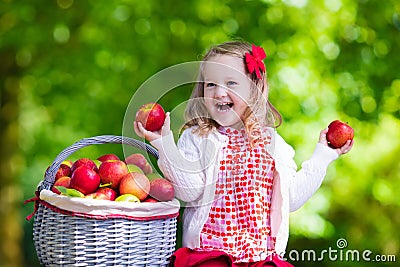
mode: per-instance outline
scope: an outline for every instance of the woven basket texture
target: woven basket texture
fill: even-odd
[[[33,226],[33,239],[39,261],[43,266],[168,266],[170,258],[175,249],[177,216],[170,216],[164,219],[144,220],[139,220],[124,218],[94,219],[64,214],[39,203],[35,216]],[[57,166],[71,151],[61,156],[56,161]],[[47,187],[55,181],[51,174],[48,179]],[[50,172],[54,172],[58,167],[52,165]],[[106,143],[111,139],[113,143],[116,138],[107,137]],[[119,143],[122,138],[118,138],[115,143]],[[103,137],[94,138],[104,141]],[[82,146],[78,146],[75,150]]]
[[[159,220],[141,221],[122,219],[116,219],[98,220],[60,214],[40,204],[35,216],[34,225],[34,242],[40,263],[45,266],[168,266],[170,257],[175,249],[176,218],[172,218]]]

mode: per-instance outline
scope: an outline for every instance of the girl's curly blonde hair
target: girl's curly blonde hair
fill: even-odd
[[[220,126],[216,121],[211,118],[204,103],[204,79],[203,74],[204,62],[207,62],[209,59],[218,55],[227,55],[237,57],[243,59],[243,64],[245,64],[245,53],[251,53],[252,46],[246,42],[238,41],[231,41],[212,47],[205,55],[201,63],[197,81],[193,90],[185,111],[185,121],[187,121],[184,128],[188,128],[193,126],[197,126],[193,132],[202,136],[206,136],[212,131]],[[251,144],[255,144],[261,135],[261,127],[266,126],[275,128],[281,125],[282,121],[282,116],[274,106],[268,101],[268,88],[266,72],[264,72],[261,79],[258,79],[255,73],[247,73],[248,77],[252,82],[251,94],[249,104],[242,118],[244,126],[249,136]]]

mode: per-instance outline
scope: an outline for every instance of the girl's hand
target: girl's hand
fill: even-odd
[[[337,152],[339,156],[347,153],[352,149],[354,142],[354,140],[348,140],[342,147],[338,148],[331,148],[333,149]],[[328,142],[326,138],[326,135],[328,131],[328,128],[324,129],[320,132],[319,143],[329,147]]]
[[[154,140],[158,139],[169,134],[171,130],[170,129],[170,113],[168,112],[167,111],[166,116],[164,123],[162,127],[159,131],[155,131],[153,132],[146,130],[142,124],[140,122],[134,121],[134,129],[136,133],[139,137],[144,138],[150,142]]]

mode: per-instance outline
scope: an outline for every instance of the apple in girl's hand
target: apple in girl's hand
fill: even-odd
[[[163,178],[156,178],[150,182],[150,190],[149,195],[154,198],[160,201],[169,201],[173,199],[175,195],[174,188],[172,184],[167,180]]]
[[[96,171],[86,165],[82,165],[74,170],[72,174],[70,183],[70,187],[79,191],[85,195],[95,192],[98,187],[99,187],[100,183],[100,177]]]
[[[120,160],[118,156],[114,154],[107,154],[103,155],[97,158],[97,160],[98,160],[102,162],[109,160]]]
[[[141,201],[145,199],[147,197],[150,190],[150,182],[146,176],[144,174],[138,173],[132,172],[134,173],[129,173],[123,176],[120,183],[119,187],[119,191],[121,195],[126,194],[131,194],[137,196]]]
[[[88,198],[100,200],[108,200],[113,201],[115,200],[117,196],[117,192],[111,188],[105,187],[97,189],[94,193],[91,193],[85,196],[85,198]]]
[[[62,176],[64,177],[60,177],[56,180],[51,189],[54,193],[58,194],[62,194],[61,193],[56,187],[58,186],[62,186],[68,188],[70,187],[70,184],[71,178],[67,176]]]
[[[141,123],[146,130],[151,131],[156,131],[160,130],[164,123],[165,117],[166,117],[165,112],[161,105],[157,103],[151,102],[141,106],[138,110],[136,114],[136,121]]]
[[[125,159],[125,163],[128,165],[132,164],[137,166],[142,170],[144,174],[148,174],[153,172],[152,168],[148,161],[147,160],[143,155],[139,153],[136,153],[129,156]]]
[[[347,124],[339,120],[333,120],[328,126],[328,131],[326,135],[327,140],[330,146],[334,148],[339,148],[343,146],[348,140],[352,140],[354,137],[354,131],[352,127],[351,127]]]
[[[71,167],[71,171],[73,172],[79,167],[83,165],[87,166],[88,168],[92,169],[97,172],[98,170],[98,168],[95,162],[88,158],[80,158],[73,163]]]
[[[101,179],[101,183],[106,184],[111,183],[111,188],[116,190],[119,186],[121,180],[124,175],[128,173],[128,169],[126,163],[120,160],[108,160],[103,162],[102,162],[99,168],[98,173],[99,174]]]

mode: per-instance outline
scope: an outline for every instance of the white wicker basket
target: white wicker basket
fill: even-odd
[[[105,144],[110,143],[125,144],[143,149],[157,158],[157,152],[153,147],[134,139],[118,136],[98,136],[81,140],[65,149],[56,157],[38,188],[36,202],[36,211],[33,226],[33,238],[38,258],[41,264],[45,266],[168,266],[171,256],[175,249],[177,217],[179,213],[179,202],[175,199],[169,202],[149,203],[129,203],[84,199],[73,199],[63,196],[56,195],[49,191],[55,180],[55,175],[62,161],[80,148],[95,144]],[[93,212],[81,212],[79,208],[80,204],[89,206]],[[106,202],[113,207],[108,211]]]

